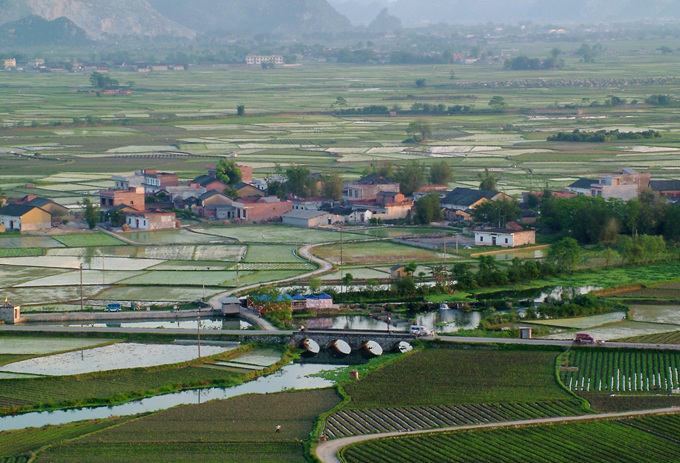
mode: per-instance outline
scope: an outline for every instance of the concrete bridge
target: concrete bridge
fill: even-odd
[[[345,341],[354,350],[358,350],[366,341],[373,341],[379,344],[385,352],[392,351],[400,341],[411,342],[416,339],[415,335],[403,332],[369,331],[348,331],[318,330],[307,330],[294,333],[289,342],[292,345],[298,345],[306,338],[314,340],[321,348],[338,339]]]

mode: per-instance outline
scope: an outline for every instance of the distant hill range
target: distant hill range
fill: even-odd
[[[60,18],[66,18],[86,32],[88,38],[96,40],[121,36],[153,37],[158,36],[195,37],[195,32],[171,21],[152,8],[146,0],[0,0],[0,25],[17,21],[30,16],[36,16],[51,21]]]
[[[348,31],[352,28],[348,19],[340,14],[325,0],[160,0],[149,0],[149,3],[161,13],[175,22],[198,32],[220,31],[293,34],[291,35]]]
[[[63,17],[50,21],[44,19],[38,16],[32,15],[0,26],[0,42],[4,45],[58,45],[73,46],[86,45],[92,42],[87,38],[87,33],[68,19]]]
[[[624,21],[667,18],[667,19],[680,18],[680,2],[674,0],[502,0],[329,0],[333,7],[352,20],[353,24],[369,24],[383,8],[387,7],[390,14],[400,19],[404,25],[412,25],[420,23],[467,23],[482,24],[490,21],[498,23],[515,23],[519,21],[548,22],[564,23],[570,22]]]

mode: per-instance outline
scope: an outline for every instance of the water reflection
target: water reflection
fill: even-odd
[[[118,416],[127,416],[141,413],[158,411],[181,405],[202,403],[211,400],[226,399],[241,395],[255,393],[263,394],[279,392],[292,389],[318,389],[332,386],[333,382],[323,378],[309,376],[321,372],[340,368],[342,366],[310,364],[292,364],[284,367],[275,373],[241,385],[228,388],[213,388],[198,390],[193,390],[158,396],[111,407],[102,407],[46,412],[36,412],[13,416],[0,417],[0,431],[64,424],[82,420],[103,419]]]
[[[462,312],[458,310],[453,309],[449,310],[440,310],[428,313],[418,314],[415,318],[416,324],[424,326],[426,329],[440,333],[450,333],[455,332],[461,329],[474,329],[478,327],[482,317],[479,312]],[[385,321],[379,320],[363,315],[356,315],[352,316],[341,316],[332,318],[332,325],[327,328],[341,330],[362,330],[387,331],[388,326]],[[389,327],[391,331],[395,331],[404,332],[409,330],[410,325],[407,321],[401,320],[397,321],[393,319]]]

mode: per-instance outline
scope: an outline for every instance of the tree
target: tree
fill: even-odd
[[[517,202],[513,199],[502,199],[497,201],[487,201],[482,203],[472,210],[472,215],[476,222],[493,224],[500,228],[504,228],[507,222],[515,220],[520,214],[520,210]]]
[[[354,279],[353,275],[350,273],[346,273],[342,278],[342,282],[344,287],[350,286],[352,282]]]
[[[216,167],[216,178],[220,181],[228,185],[232,186],[237,184],[241,181],[242,177],[242,173],[240,169],[234,160],[224,159],[224,158],[219,161]]]
[[[507,105],[503,97],[499,96],[495,96],[493,97],[492,97],[488,104],[493,110],[498,111],[504,109]]]
[[[244,116],[245,114],[245,105],[241,104],[240,104],[238,105],[237,106],[237,116]]]
[[[429,138],[432,134],[432,130],[431,125],[427,120],[422,119],[418,119],[410,123],[407,129],[407,134],[411,140],[418,142],[420,141],[424,141]]]
[[[300,165],[293,165],[286,169],[285,173],[287,178],[285,185],[287,191],[301,197],[315,196],[317,193],[317,188],[316,183],[312,177],[309,169]]]
[[[581,250],[576,240],[568,237],[562,239],[550,246],[548,253],[548,260],[554,263],[559,270],[566,271],[571,271],[580,260],[581,256]]]
[[[424,185],[425,181],[425,171],[422,165],[421,165],[416,161],[410,161],[407,165],[401,166],[396,175],[396,178],[400,185],[400,192],[405,195],[410,195]]]
[[[424,78],[420,78],[415,81],[415,83],[417,88],[425,88],[426,86],[426,79]]]
[[[489,172],[488,168],[485,168],[484,173],[478,173],[478,177],[480,180],[480,187],[479,185],[480,190],[495,191],[496,189],[497,178]]]
[[[385,178],[389,178],[394,171],[394,164],[390,161],[382,161],[377,164],[371,164],[371,173],[381,176]]]
[[[104,89],[111,86],[118,86],[119,82],[111,77],[95,71],[91,74],[89,79],[93,87],[100,89]]]
[[[312,277],[309,281],[309,285],[308,285],[311,292],[314,293],[320,289],[322,281],[318,278]]]
[[[336,107],[345,107],[347,106],[347,102],[345,98],[341,96],[338,96],[335,101],[330,105],[331,109],[335,108]]]
[[[430,182],[433,184],[442,185],[446,185],[451,181],[452,175],[452,170],[448,162],[444,160],[435,163],[430,166]]]
[[[84,198],[81,204],[84,208],[84,217],[87,224],[90,229],[94,229],[98,223],[99,217],[99,213],[96,207],[92,203],[89,198]]]
[[[443,215],[439,196],[436,194],[428,194],[414,203],[415,211],[413,219],[414,223],[419,224],[428,224],[432,222],[442,221]]]
[[[322,177],[322,187],[321,192],[322,196],[330,198],[339,201],[342,199],[343,187],[343,181],[341,177],[336,173],[332,173]]]

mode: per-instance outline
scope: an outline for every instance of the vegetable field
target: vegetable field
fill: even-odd
[[[659,333],[625,338],[624,341],[638,343],[663,344],[680,344],[680,331],[673,331],[671,332]]]
[[[552,351],[472,349],[441,348],[422,351],[382,368],[359,381],[346,386],[345,391],[353,398],[349,405],[353,409],[379,408],[448,406],[474,404],[490,404],[551,401],[569,399],[569,395],[558,385],[554,373],[554,366],[557,353]]]
[[[123,422],[125,419],[116,418],[111,420],[101,421],[90,421],[61,426],[51,426],[39,428],[29,428],[21,430],[0,433],[0,463],[17,463],[27,461],[25,456],[28,452],[35,451],[44,446],[56,442],[76,437],[94,432]]]
[[[550,402],[487,404],[451,406],[356,410],[341,410],[330,416],[326,423],[324,434],[329,438],[336,438],[354,435],[398,431],[406,429],[423,429],[462,425],[530,419],[543,417],[576,415],[580,414],[580,406],[577,400],[559,400]]]
[[[574,349],[568,356],[570,367],[578,367],[577,371],[561,371],[561,377],[563,382],[571,391],[596,392],[606,391],[611,392],[634,392],[669,391],[679,387],[680,381],[678,370],[680,366],[680,353],[674,352],[655,352],[583,349]]]
[[[240,396],[224,401],[211,401],[203,404],[177,407],[114,427],[74,442],[53,447],[40,454],[37,461],[52,462],[119,461],[141,462],[156,461],[219,461],[242,462],[305,462],[304,449],[301,440],[308,436],[318,415],[332,408],[341,401],[334,389],[282,393],[278,394]],[[281,426],[280,432],[275,432],[277,424]]]
[[[340,452],[347,463],[413,462],[498,462],[532,462],[571,463],[575,461],[656,463],[680,460],[680,414],[635,419],[522,427],[490,430],[449,432],[416,436],[375,440],[352,445]]]

